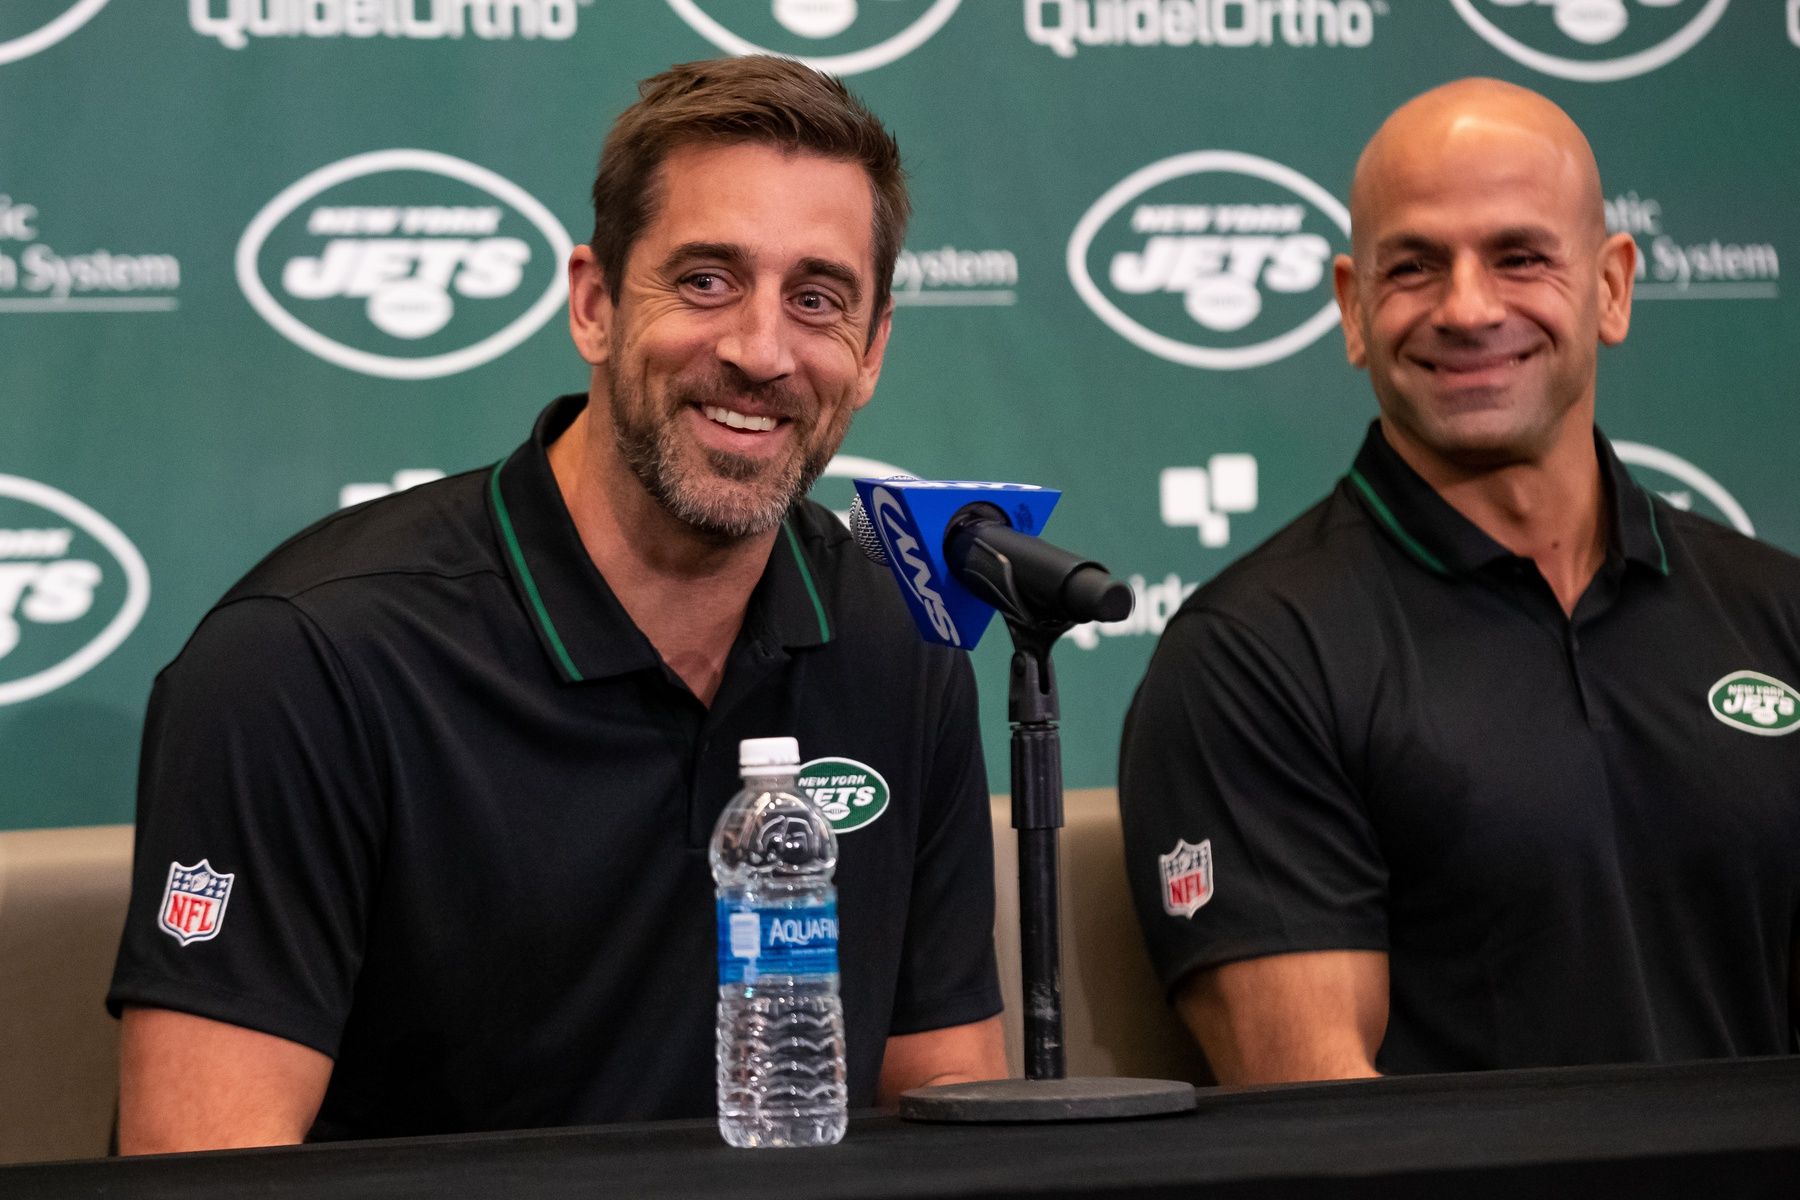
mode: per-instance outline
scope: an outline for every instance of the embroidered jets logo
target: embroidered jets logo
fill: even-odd
[[[197,941],[210,940],[218,935],[235,878],[234,874],[216,872],[204,857],[199,864],[190,866],[172,862],[158,918],[159,927],[183,945]]]
[[[797,784],[822,810],[839,835],[870,825],[888,809],[891,793],[885,778],[871,766],[854,760],[839,758],[819,758],[802,765],[798,771]]]
[[[1721,722],[1744,731],[1765,736],[1781,736],[1800,729],[1800,692],[1773,677],[1752,671],[1740,670],[1726,676],[1715,683],[1709,691],[1709,703],[1712,712]]]
[[[1163,886],[1163,905],[1168,915],[1188,918],[1212,899],[1214,892],[1212,856],[1209,838],[1196,845],[1179,840],[1171,852],[1158,856]]]

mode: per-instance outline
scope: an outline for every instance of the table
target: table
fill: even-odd
[[[810,1151],[736,1151],[723,1146],[709,1120],[377,1141],[0,1168],[0,1196],[45,1200],[67,1197],[261,1197],[350,1199],[364,1197],[731,1197],[735,1200],[883,1197],[1133,1196],[1212,1200],[1242,1197],[1630,1197],[1800,1197],[1800,1056],[1721,1062],[1541,1069],[1204,1091],[1194,1113],[1113,1123],[1022,1126],[923,1126],[875,1112],[855,1114],[843,1145]]]

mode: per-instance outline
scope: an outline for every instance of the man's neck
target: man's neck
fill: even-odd
[[[1606,494],[1594,441],[1591,419],[1572,412],[1564,430],[1540,458],[1495,468],[1465,469],[1423,453],[1384,419],[1381,428],[1390,445],[1453,508],[1511,553],[1532,559],[1569,616],[1606,557],[1608,516]]]
[[[730,650],[742,626],[749,599],[766,566],[777,530],[727,542],[708,537],[670,515],[642,486],[617,453],[610,431],[595,427],[593,401],[548,449],[552,472],[587,553],[622,606],[665,661],[703,703],[710,705],[720,685]]]

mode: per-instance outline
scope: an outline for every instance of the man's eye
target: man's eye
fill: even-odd
[[[1402,279],[1420,274],[1423,270],[1423,264],[1417,259],[1399,261],[1391,265],[1386,272],[1387,277],[1391,279]]]
[[[795,298],[795,304],[808,313],[821,314],[835,312],[841,307],[832,295],[818,290],[808,289],[798,293]]]
[[[1534,268],[1543,264],[1548,260],[1540,253],[1519,251],[1506,254],[1500,259],[1500,264],[1503,269],[1514,270]]]
[[[724,281],[717,274],[709,272],[695,272],[684,277],[682,283],[686,286],[700,291],[707,292],[721,290]]]

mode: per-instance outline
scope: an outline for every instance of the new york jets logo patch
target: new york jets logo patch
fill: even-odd
[[[797,780],[798,786],[821,808],[839,835],[863,828],[877,820],[887,809],[890,799],[890,790],[883,776],[872,767],[858,761],[840,758],[820,758],[801,765]]]
[[[1740,670],[1727,675],[1712,686],[1708,696],[1710,709],[1719,721],[1743,731],[1764,736],[1781,736],[1800,729],[1800,691],[1770,676],[1749,670]]]

